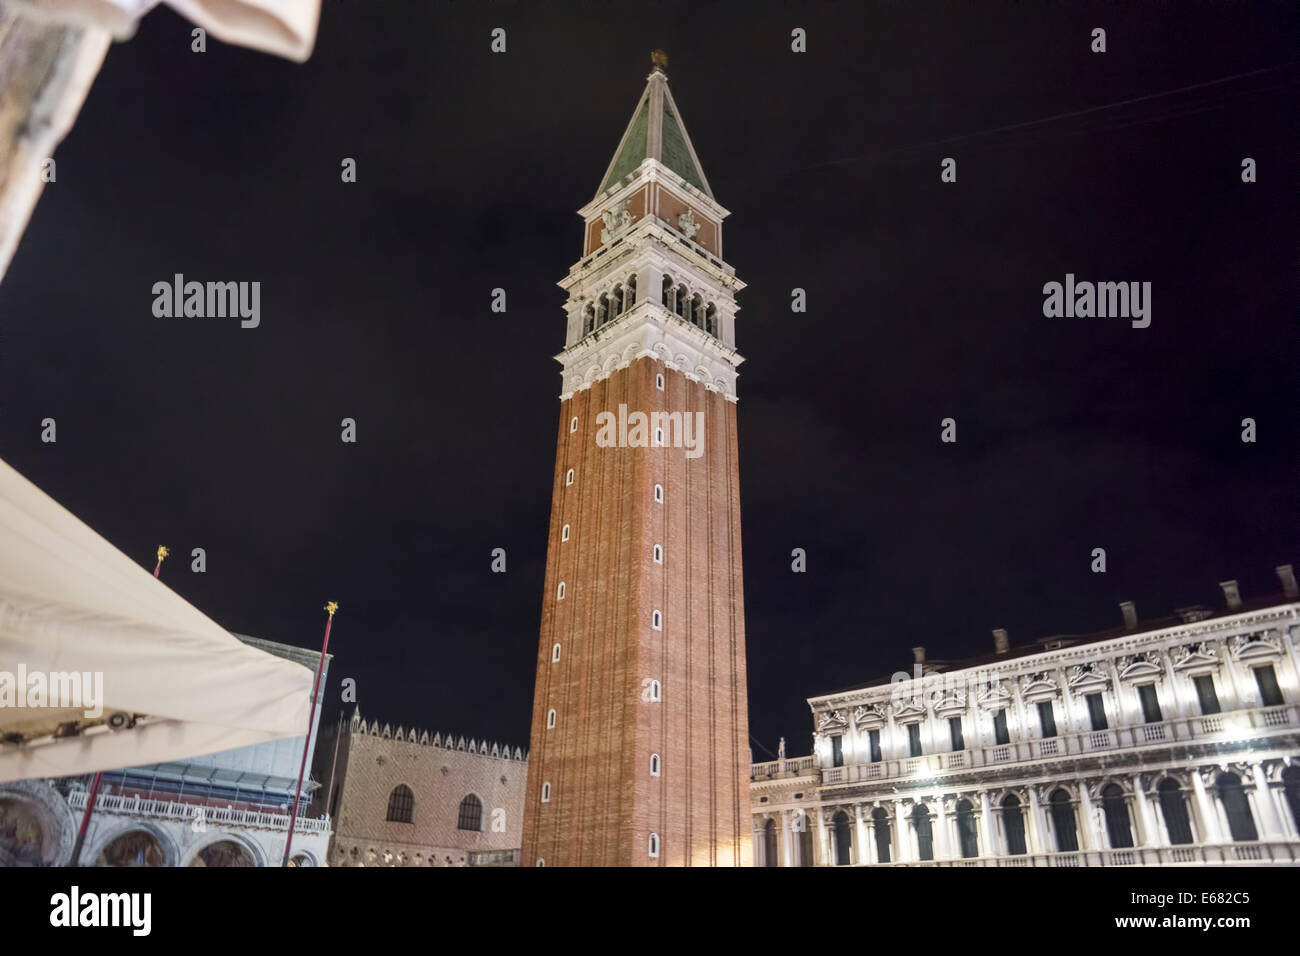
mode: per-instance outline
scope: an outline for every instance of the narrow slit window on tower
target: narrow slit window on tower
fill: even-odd
[[[656,428],[654,435],[654,445],[661,448],[664,444],[664,430],[661,428]]]
[[[572,468],[567,471],[566,476],[566,486],[573,485],[575,473]]]
[[[650,759],[650,775],[656,777],[660,776],[660,756],[657,754],[651,754]]]
[[[550,802],[551,788],[551,784],[548,782],[543,782],[541,790],[541,802],[546,803]]]
[[[652,858],[658,858],[660,853],[660,843],[658,833],[650,833],[648,843],[648,855]]]
[[[566,523],[562,526],[561,541],[564,542],[568,542],[570,535],[570,525]]]
[[[662,485],[655,483],[653,496],[656,503],[663,503],[664,499],[664,491]]]
[[[538,867],[546,867],[545,858],[538,858],[536,865]]]
[[[647,702],[661,702],[661,687],[660,682],[656,679],[651,679],[648,685],[646,698]]]
[[[652,628],[656,630],[662,630],[662,614],[658,609],[652,611]]]
[[[571,418],[569,432],[573,433],[577,431],[578,423],[578,417]]]
[[[653,559],[655,563],[663,564],[663,550],[661,545],[655,544],[653,547]]]
[[[566,590],[566,586],[565,582],[560,582],[557,589],[557,600],[563,600],[565,596]]]
[[[656,375],[656,389],[663,391],[665,388],[665,380],[663,375],[664,374],[660,373]]]
[[[561,643],[554,643],[552,650],[551,660],[553,663],[561,661]]]
[[[546,723],[547,729],[553,729],[556,725],[556,713],[555,709],[550,709],[547,714],[547,719]]]

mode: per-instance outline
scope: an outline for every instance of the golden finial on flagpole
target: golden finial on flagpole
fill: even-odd
[[[159,563],[168,556],[169,552],[165,546],[159,546],[157,550],[157,556]]]
[[[330,618],[333,617],[339,606],[337,602],[329,601],[324,609],[328,612]]]

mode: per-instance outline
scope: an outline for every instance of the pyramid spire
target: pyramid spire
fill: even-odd
[[[710,198],[714,198],[668,85],[666,72],[667,56],[659,49],[652,53],[652,69],[646,80],[646,85],[601,184],[598,194],[614,188],[647,159],[654,159]]]

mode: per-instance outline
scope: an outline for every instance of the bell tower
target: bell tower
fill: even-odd
[[[669,88],[664,54],[656,50],[646,85],[594,199],[578,212],[585,222],[583,254],[560,285],[568,293],[565,347],[556,357],[562,367],[561,402],[525,804],[522,865],[751,866],[746,668],[737,451],[735,293],[745,287],[722,256],[721,222],[729,213],[715,200]]]

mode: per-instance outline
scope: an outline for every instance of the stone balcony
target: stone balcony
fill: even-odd
[[[916,757],[888,758],[875,762],[820,769],[821,786],[910,779],[918,781],[983,767],[1038,763],[1045,760],[1164,747],[1174,743],[1230,743],[1272,734],[1281,730],[1300,729],[1300,708],[1290,705],[1259,709],[1251,709],[1213,715],[1185,717],[1167,721],[1060,735],[1050,738],[1015,741],[1005,745],[983,746]],[[817,774],[816,757],[808,756],[751,765],[751,782]]]
[[[1194,844],[1175,846],[1114,849],[913,861],[865,865],[882,866],[971,867],[1059,867],[1135,866],[1258,865],[1294,865],[1300,862],[1300,845],[1281,841],[1259,841],[1221,844]]]
[[[107,794],[101,794],[96,799],[94,813],[191,823],[196,820],[196,810],[202,810],[202,821],[205,825],[253,830],[288,831],[290,814],[222,808],[199,804]],[[295,833],[329,835],[331,822],[328,816],[312,819],[300,815],[295,824]],[[66,798],[74,813],[81,814],[86,807],[87,791],[74,789]]]

